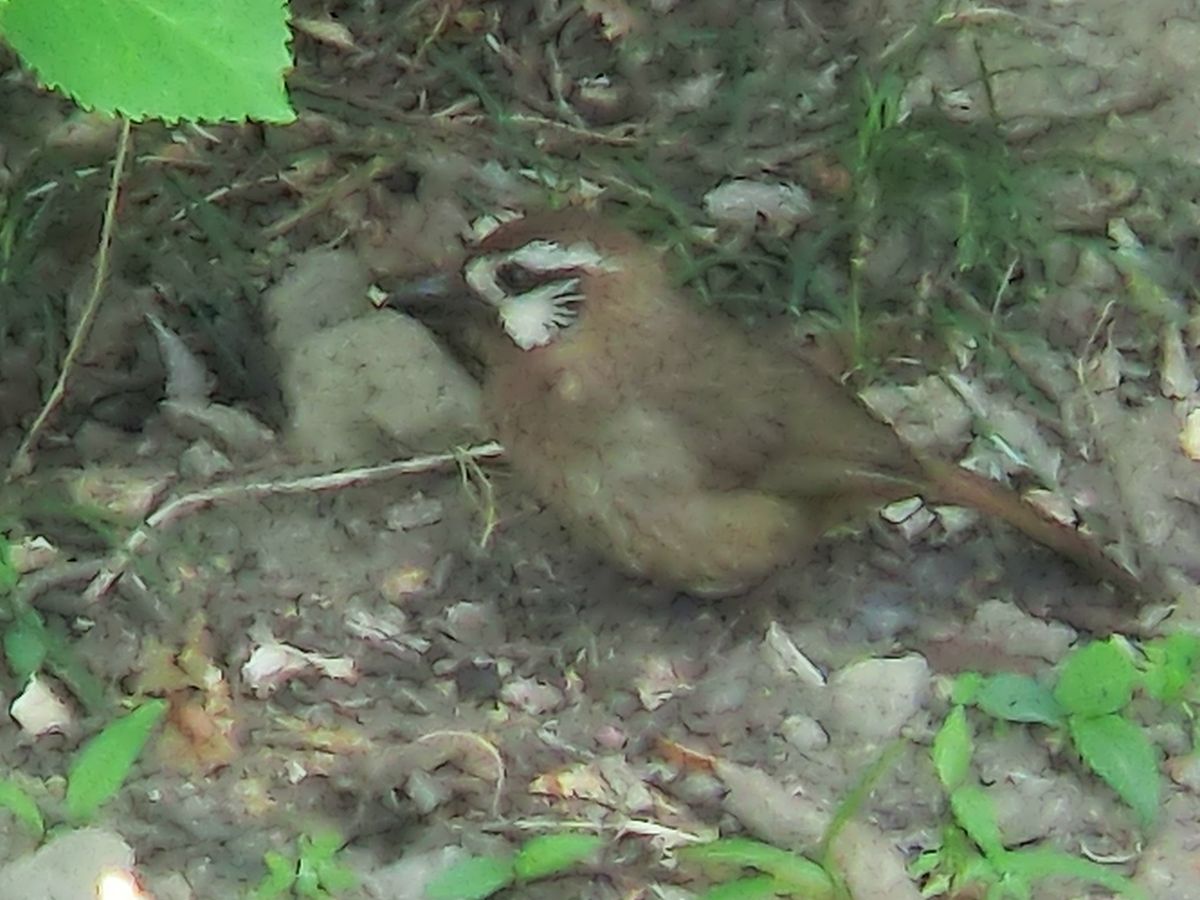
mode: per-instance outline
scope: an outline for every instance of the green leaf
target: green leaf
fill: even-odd
[[[345,844],[345,840],[337,830],[328,829],[311,834],[302,834],[297,841],[300,857],[313,863],[332,860]]]
[[[325,893],[322,889],[318,869],[314,861],[301,855],[298,861],[293,889],[294,894],[308,898],[320,897]]]
[[[251,900],[274,900],[290,892],[296,879],[297,861],[282,854],[273,851],[269,851],[264,854],[264,864],[267,869],[267,874],[250,895]]]
[[[928,850],[919,854],[907,867],[908,874],[914,878],[919,878],[929,874],[938,869],[942,862],[942,855],[940,850]]]
[[[1010,852],[1006,861],[1007,871],[1020,876],[1029,881],[1034,881],[1051,876],[1067,876],[1100,886],[1128,897],[1143,898],[1144,894],[1130,879],[1093,861],[1051,849],[1027,848]]]
[[[45,832],[44,822],[35,800],[18,784],[10,780],[0,780],[0,808],[8,809],[16,819],[29,829],[34,835],[40,838]]]
[[[507,887],[514,881],[515,876],[511,857],[471,857],[453,865],[434,878],[426,888],[426,900],[482,900]]]
[[[954,679],[951,690],[951,702],[960,705],[969,705],[973,703],[977,694],[983,683],[984,678],[979,672],[963,672]]]
[[[932,750],[932,757],[939,779],[946,790],[951,791],[963,784],[969,773],[973,750],[971,733],[964,706],[956,706],[947,717],[934,739]]]
[[[682,848],[675,853],[681,859],[710,871],[723,872],[732,869],[754,869],[768,875],[787,890],[818,900],[833,896],[833,883],[828,873],[818,864],[801,856],[752,839],[735,837],[719,839],[708,843]]]
[[[761,900],[783,896],[804,896],[788,893],[775,879],[768,875],[760,875],[735,880],[714,887],[700,896],[702,900]]]
[[[1114,714],[1095,718],[1073,716],[1069,721],[1072,739],[1084,762],[1112,788],[1138,815],[1144,825],[1151,823],[1156,815],[1159,802],[1160,782],[1157,751],[1140,727],[1121,716]]]
[[[168,705],[165,700],[153,700],[145,703],[132,712],[113,722],[88,742],[79,753],[69,771],[66,795],[67,812],[74,821],[87,820],[118,791],[141,752],[150,735],[167,711]]]
[[[1164,703],[1172,703],[1181,699],[1185,690],[1192,681],[1200,654],[1200,638],[1180,631],[1163,638],[1153,641],[1145,646],[1146,662],[1142,675],[1142,681],[1147,693],[1153,698]]]
[[[287,8],[283,0],[52,0],[11,0],[0,8],[0,32],[47,86],[65,91],[83,107],[112,115],[120,113],[136,121],[149,117],[179,120],[240,121],[248,117],[273,122],[290,122],[296,117],[287,100],[282,76],[292,63],[288,47]]]
[[[11,560],[10,544],[6,536],[0,535],[0,598],[15,588],[20,579],[20,574],[16,569]]]
[[[336,894],[348,891],[357,886],[359,880],[357,875],[352,869],[345,865],[332,860],[318,862],[316,866],[318,872],[320,883],[325,889]]]
[[[981,710],[996,718],[1014,722],[1043,724],[1055,727],[1063,725],[1063,711],[1051,691],[1031,677],[1008,673],[1003,673],[985,679],[975,699],[976,703]]]
[[[513,863],[513,871],[519,880],[530,881],[561,873],[592,855],[605,842],[600,836],[585,834],[556,834],[535,837],[527,841],[516,854]]]
[[[1073,653],[1065,663],[1054,691],[1054,699],[1069,713],[1082,716],[1100,716],[1119,711],[1129,702],[1137,675],[1134,665],[1125,651],[1110,640],[1091,643]]]
[[[49,639],[42,619],[35,610],[23,610],[4,633],[3,645],[8,667],[17,681],[24,683],[35,673],[40,670],[47,654],[47,644]]]
[[[1027,879],[1017,873],[1005,872],[997,883],[991,886],[985,896],[987,900],[1032,900],[1032,886]]]
[[[52,620],[47,626],[48,641],[45,668],[66,685],[79,700],[90,715],[106,710],[109,705],[103,685],[94,675],[74,648],[66,628],[60,621]]]
[[[988,860],[999,868],[1006,852],[991,799],[981,788],[975,785],[968,785],[954,790],[950,795],[950,804],[955,820],[980,849]]]

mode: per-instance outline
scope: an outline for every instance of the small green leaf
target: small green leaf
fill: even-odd
[[[1051,849],[1027,848],[1010,852],[1006,861],[1007,871],[1032,882],[1051,876],[1065,876],[1095,884],[1128,897],[1145,898],[1144,893],[1128,878],[1093,861]]]
[[[990,887],[986,895],[986,900],[1032,900],[1032,886],[1028,880],[1018,873],[1012,872],[1004,872],[998,882]]]
[[[908,874],[914,878],[919,878],[929,874],[937,869],[943,860],[940,850],[928,850],[919,854],[907,867]]]
[[[311,834],[302,834],[298,840],[299,853],[301,857],[312,862],[332,860],[345,844],[345,840],[337,830],[330,829]]]
[[[1121,716],[1115,714],[1094,718],[1073,716],[1069,721],[1072,740],[1085,763],[1111,787],[1138,814],[1144,826],[1156,817],[1159,802],[1160,782],[1157,751],[1140,727]]]
[[[801,856],[752,839],[735,837],[718,839],[712,842],[682,848],[675,853],[683,860],[711,871],[727,871],[731,869],[754,869],[770,876],[789,891],[818,900],[833,896],[833,883],[828,873],[818,864]]]
[[[0,598],[11,591],[19,583],[20,574],[12,563],[9,539],[0,534]]]
[[[29,829],[36,836],[40,838],[45,832],[44,822],[35,800],[23,789],[16,783],[10,780],[0,780],[0,808],[6,808],[12,813],[14,817]]]
[[[963,672],[954,679],[951,690],[951,702],[960,705],[971,705],[983,683],[984,678],[979,672]]]
[[[1200,638],[1180,631],[1163,638],[1155,640],[1146,645],[1145,650],[1147,660],[1142,676],[1142,681],[1148,694],[1162,703],[1172,703],[1181,699],[1186,688],[1192,681],[1200,654]]]
[[[251,894],[251,900],[274,900],[290,892],[296,878],[297,861],[282,854],[273,851],[269,851],[264,854],[264,864],[267,869],[267,874]]]
[[[769,875],[760,875],[735,880],[714,887],[700,896],[702,900],[761,900],[783,896],[805,896],[801,894],[790,893]]]
[[[535,837],[526,842],[517,853],[513,861],[513,870],[518,880],[529,881],[559,874],[592,855],[605,841],[597,835],[579,834],[555,834]]]
[[[47,654],[48,635],[40,615],[35,610],[23,610],[4,633],[3,645],[8,667],[16,680],[23,683],[41,668]]]
[[[66,797],[67,812],[74,821],[87,820],[119,790],[154,729],[167,711],[168,705],[165,700],[151,700],[111,724],[85,744],[69,770]]]
[[[963,784],[969,773],[973,750],[971,733],[964,706],[956,706],[947,717],[934,739],[932,750],[932,757],[939,779],[946,790],[951,791]]]
[[[1134,665],[1125,651],[1111,640],[1091,643],[1073,653],[1065,663],[1054,691],[1054,697],[1060,706],[1069,713],[1082,716],[1100,716],[1119,711],[1129,702],[1137,675]]]
[[[318,869],[314,861],[301,855],[298,861],[293,889],[293,893],[308,898],[319,897],[323,895]]]
[[[954,790],[950,795],[950,804],[955,820],[980,849],[989,861],[1001,868],[1000,862],[1006,853],[995,812],[991,799],[979,786],[969,785]]]
[[[471,857],[451,866],[434,878],[426,888],[426,900],[482,900],[507,887],[514,881],[513,863],[511,857]]]
[[[358,885],[358,875],[346,865],[333,861],[323,861],[316,864],[321,885],[330,892],[339,893],[349,891]]]
[[[1031,677],[1009,673],[1004,673],[986,678],[977,695],[975,701],[979,708],[993,717],[1009,721],[1025,723],[1037,723],[1055,727],[1063,725],[1063,711],[1052,692]]]

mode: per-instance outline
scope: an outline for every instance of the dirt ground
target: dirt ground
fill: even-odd
[[[0,804],[0,898],[73,897],[66,873],[133,856],[145,887],[161,900],[241,898],[263,880],[265,852],[295,853],[299,838],[335,829],[359,884],[339,898],[416,898],[455,859],[514,851],[533,834],[580,831],[607,839],[599,859],[572,874],[508,889],[514,898],[690,898],[705,889],[672,849],[734,833],[813,855],[832,816],[881,757],[888,761],[853,814],[857,848],[841,859],[854,900],[922,896],[903,866],[939,842],[950,815],[929,754],[957,672],[1051,674],[1077,641],[1118,632],[1138,637],[1197,627],[1200,486],[1194,369],[1200,338],[1194,283],[1200,271],[1200,18],[1191,2],[1023,2],[943,11],[917,1],[726,3],[616,0],[346,4],[296,2],[295,124],[286,128],[137,126],[105,305],[64,408],[38,449],[34,474],[9,486],[0,517],[27,570],[15,591],[64,632],[108,699],[90,710],[60,679],[42,679],[66,703],[55,727],[0,718],[0,761],[55,817],[72,754],[134,695],[169,698],[168,720],[82,845],[41,846]],[[422,328],[369,302],[461,263],[478,216],[567,205],[596,207],[662,245],[695,301],[838,345],[854,387],[911,442],[1076,514],[1098,544],[1163,588],[1140,606],[1008,528],[956,509],[891,510],[824,538],[814,553],[737,599],[705,600],[631,579],[579,544],[513,478],[489,441],[474,384]],[[79,118],[0,54],[0,175],[18,237],[6,250],[0,366],[0,458],[11,458],[54,376],[97,240],[113,129]],[[1146,828],[1052,729],[975,721],[975,768],[1010,846],[1042,845],[1106,863],[1160,900],[1200,897],[1193,729],[1182,709],[1134,708],[1165,762],[1159,818]],[[866,86],[898,85],[896,143],[864,154]],[[1037,882],[1037,898],[1114,897],[1076,879]],[[118,524],[97,524],[66,499],[124,513]],[[6,710],[27,689],[4,671],[0,685]],[[868,337],[847,337],[855,295]]]

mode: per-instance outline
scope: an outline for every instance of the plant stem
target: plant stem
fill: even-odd
[[[123,119],[111,176],[90,294],[78,321],[55,384],[38,415],[15,454],[6,473],[5,482],[9,483],[30,473],[33,468],[33,453],[49,419],[62,403],[66,395],[66,386],[96,318],[108,272],[119,190],[130,142],[131,120]]]

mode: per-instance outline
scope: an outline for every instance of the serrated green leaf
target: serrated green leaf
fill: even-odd
[[[44,834],[45,829],[43,819],[35,800],[22,788],[16,783],[6,779],[0,781],[0,807],[8,809],[13,816],[39,838]]]
[[[1114,714],[1095,718],[1074,716],[1069,720],[1071,737],[1083,761],[1116,792],[1138,815],[1144,825],[1151,823],[1157,814],[1160,792],[1160,782],[1157,752],[1141,728],[1124,717]]]
[[[1002,673],[985,679],[974,700],[981,710],[996,718],[1014,722],[1043,724],[1055,727],[1063,725],[1063,710],[1050,690],[1031,677],[1009,673]]]
[[[153,731],[167,711],[168,705],[164,700],[151,700],[110,724],[86,744],[76,758],[69,771],[66,795],[66,807],[71,818],[76,821],[87,820],[118,791]]]
[[[1033,882],[1049,876],[1063,876],[1075,878],[1139,900],[1146,895],[1128,878],[1093,861],[1051,849],[1028,848],[1011,851],[1006,860],[1006,867],[1009,872],[1023,877],[1026,881]]]
[[[734,880],[714,887],[701,895],[701,900],[761,900],[783,896],[790,896],[770,875],[760,875]]]
[[[554,834],[535,837],[526,842],[517,853],[513,861],[513,871],[519,880],[530,881],[561,873],[595,853],[605,842],[600,836],[585,834]]]
[[[947,717],[934,739],[932,750],[932,759],[940,781],[947,791],[951,791],[963,784],[970,770],[970,764],[973,750],[971,733],[964,706],[956,706]]]
[[[281,0],[52,0],[11,0],[0,8],[0,28],[6,40],[49,87],[62,90],[84,107],[113,115],[120,113],[136,121],[149,117],[174,120],[239,121],[248,118],[287,123],[295,118],[287,99],[282,76],[292,63],[288,48],[287,7]]]
[[[817,863],[793,853],[752,839],[733,837],[678,849],[675,854],[681,859],[711,871],[722,872],[731,869],[755,869],[769,876],[788,890],[817,899],[833,896],[833,883],[828,873]]]
[[[1110,640],[1090,643],[1072,654],[1065,663],[1054,691],[1054,698],[1067,713],[1083,716],[1101,716],[1119,711],[1129,702],[1137,676],[1136,670],[1127,653]]]
[[[954,790],[950,795],[950,805],[956,822],[980,849],[988,860],[998,867],[1006,852],[991,798],[977,785],[967,785]]]
[[[426,888],[426,900],[483,900],[513,883],[515,876],[512,857],[471,857],[451,866],[434,878]]]

